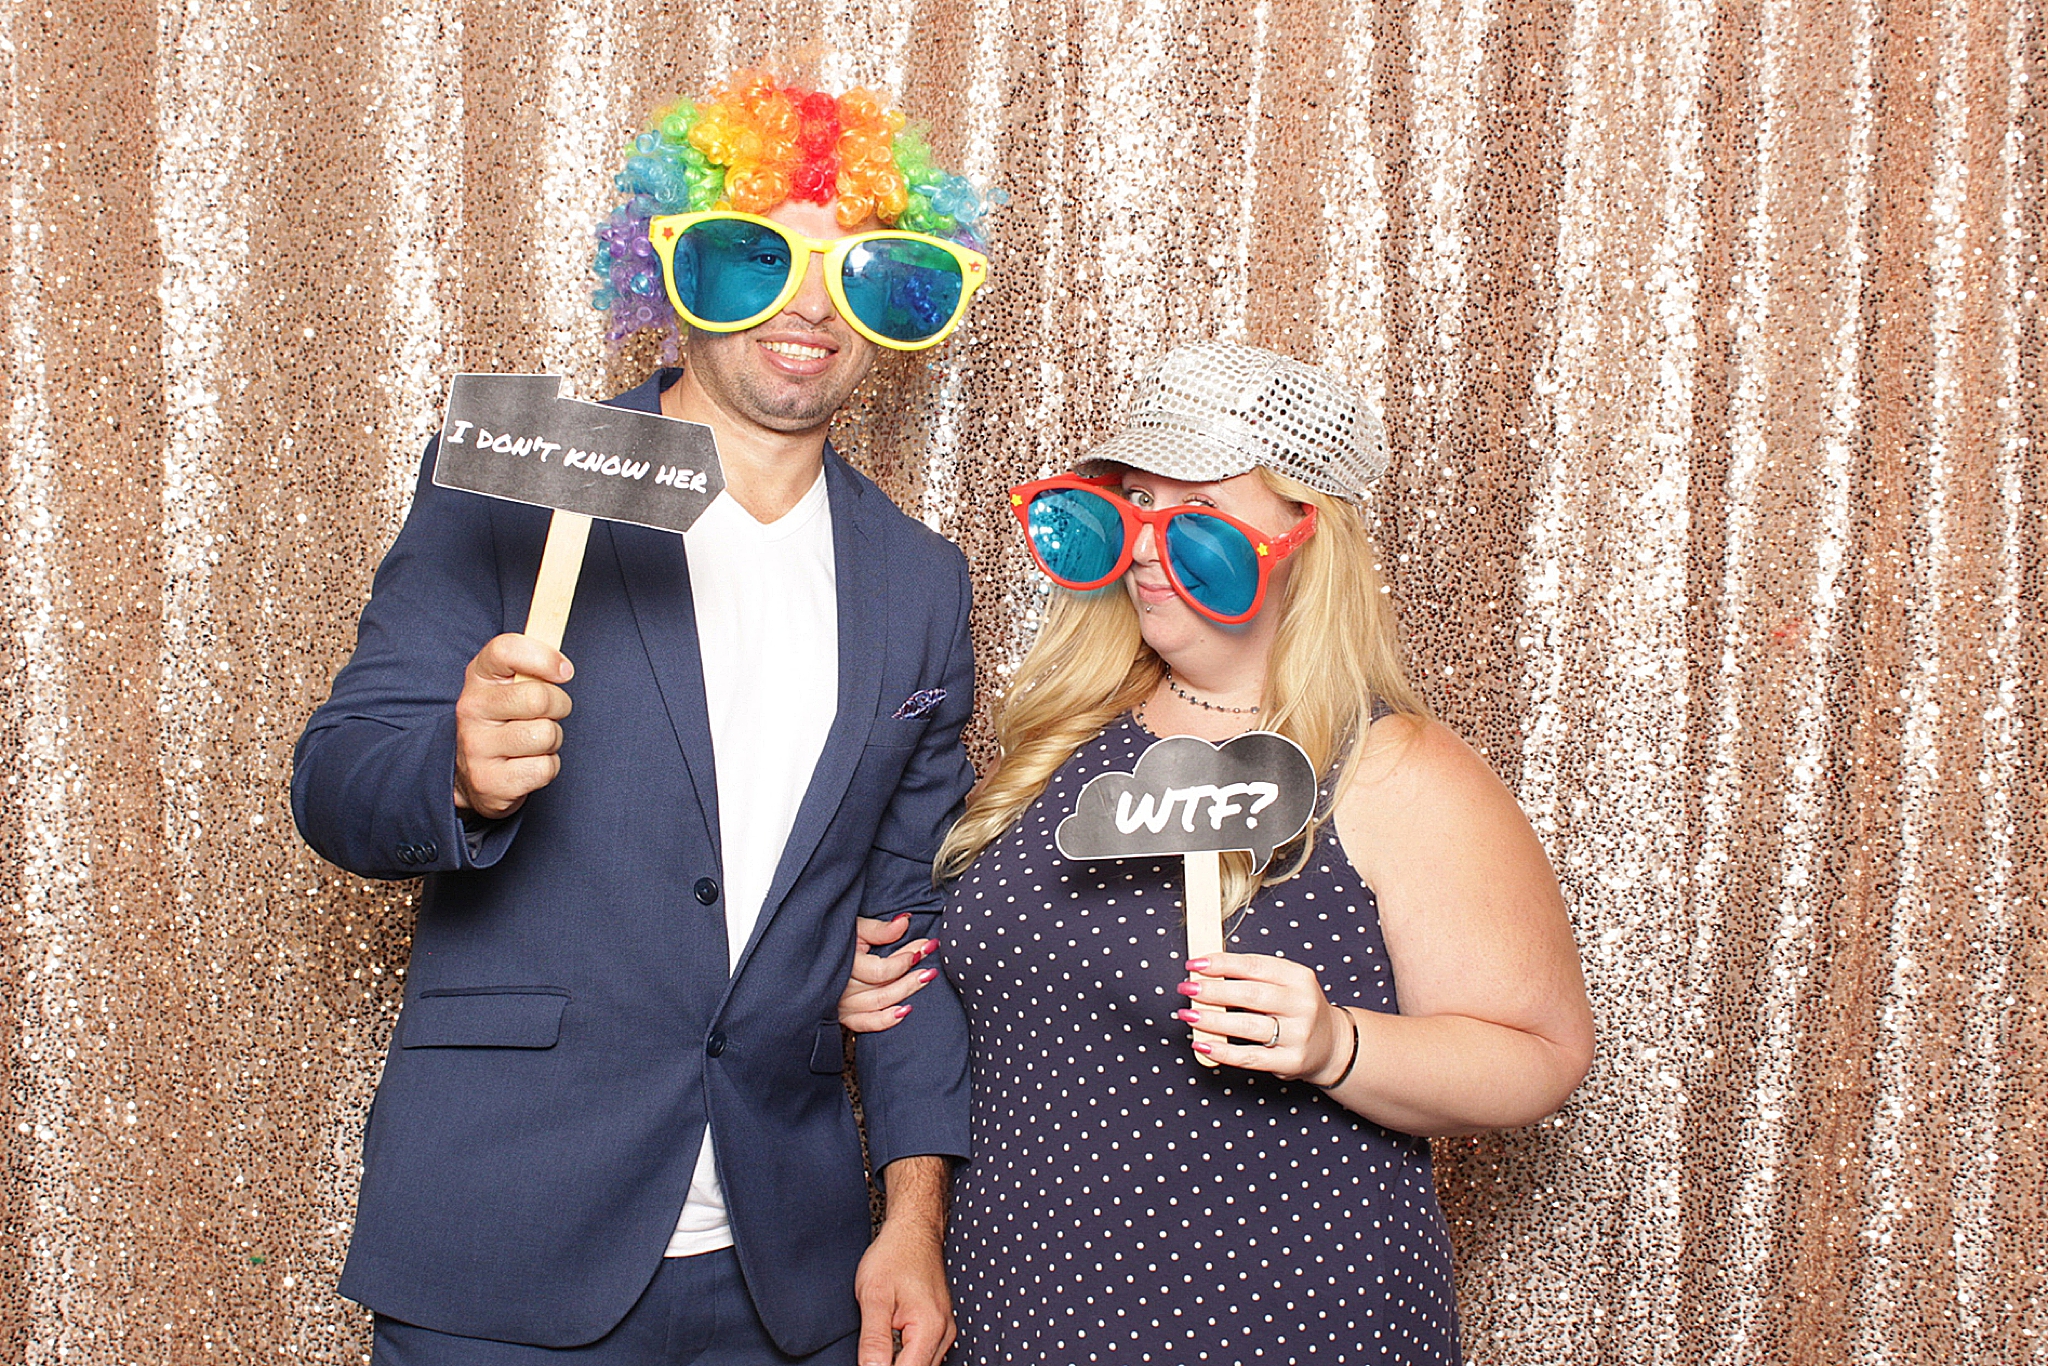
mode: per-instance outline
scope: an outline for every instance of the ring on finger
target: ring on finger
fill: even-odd
[[[1272,1036],[1261,1045],[1266,1048],[1273,1048],[1279,1043],[1282,1030],[1281,1019],[1276,1015],[1270,1017],[1273,1025]]]

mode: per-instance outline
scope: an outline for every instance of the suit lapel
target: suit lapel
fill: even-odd
[[[597,521],[592,529],[603,533],[615,557],[663,704],[681,749],[714,857],[721,853],[714,756],[685,545],[681,535],[623,523]],[[660,391],[676,372],[663,369],[645,383],[611,401],[615,406],[658,413]]]
[[[680,746],[714,856],[721,849],[713,746],[684,543],[680,535],[619,523],[597,522],[608,532],[660,696]]]
[[[862,754],[877,711],[887,632],[883,611],[886,580],[878,543],[870,528],[868,500],[881,498],[863,484],[828,446],[825,461],[834,550],[838,653],[837,710],[751,937],[734,973],[735,981],[784,898],[810,860],[839,807]]]

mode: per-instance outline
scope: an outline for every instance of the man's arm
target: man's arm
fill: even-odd
[[[883,1225],[858,1267],[855,1284],[862,1322],[858,1353],[858,1366],[937,1366],[956,1337],[949,1290],[943,1266],[944,1237],[950,1194],[950,1161],[939,1156],[905,1157],[889,1165],[884,1174],[887,1203]],[[895,1334],[901,1334],[901,1354],[894,1350]]]
[[[355,652],[336,678],[331,695],[310,719],[295,753],[292,793],[294,814],[302,837],[325,859],[364,876],[405,877],[495,862],[510,845],[517,815],[486,829],[473,856],[457,804],[459,734],[457,703],[481,651],[504,631],[507,604],[501,598],[495,531],[502,519],[523,532],[530,521],[536,564],[547,513],[440,488],[431,483],[434,449],[430,444],[405,525],[379,568],[370,600],[361,615]]]
[[[953,614],[940,630],[943,647],[929,651],[939,676],[944,695],[878,826],[865,874],[861,915],[881,919],[911,916],[902,936],[884,949],[891,951],[935,936],[945,896],[932,882],[932,859],[940,841],[957,816],[974,776],[958,737],[973,708],[973,661],[968,629],[970,594],[964,558],[949,547],[950,566],[955,576]],[[886,1032],[861,1035],[855,1050],[869,1154],[878,1174],[901,1158],[934,1155],[967,1157],[968,1101],[968,1042],[964,1011],[951,981],[942,972],[918,993],[918,1008]],[[942,967],[943,947],[924,961]]]
[[[885,1035],[863,1036],[856,1053],[870,1156],[882,1175],[887,1199],[884,1223],[857,1270],[855,1288],[861,1311],[859,1366],[936,1366],[956,1336],[942,1258],[952,1159],[967,1156],[967,1038],[964,1011],[951,983],[941,973],[920,996],[920,1010]],[[972,599],[964,558],[953,550],[954,608],[936,652],[943,696],[878,828],[866,873],[861,914],[870,917],[911,917],[901,944],[913,943],[935,931],[944,896],[932,883],[931,859],[959,810],[973,776],[959,737],[972,710],[973,662],[967,622]],[[902,1346],[897,1355],[891,1338],[899,1333]]]

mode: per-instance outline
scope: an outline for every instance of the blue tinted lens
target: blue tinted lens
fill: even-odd
[[[715,219],[696,224],[685,232],[675,248],[673,277],[677,295],[686,311],[701,321],[716,324],[742,322],[771,309],[789,279],[792,253],[789,243],[777,232],[753,223]]]
[[[1190,597],[1220,616],[1237,617],[1251,610],[1259,585],[1259,556],[1244,534],[1219,518],[1194,511],[1173,516],[1167,523],[1166,538],[1167,557],[1175,577]]]
[[[1124,533],[1122,519],[1111,501],[1093,492],[1074,489],[1052,489],[1039,494],[1030,502],[1028,521],[1030,540],[1036,555],[1049,576],[1067,587],[1094,587],[1108,579],[1122,555]]]
[[[879,238],[858,244],[847,253],[841,275],[841,286],[849,307],[863,325],[882,336],[903,343],[922,342],[942,330],[958,308],[964,284],[959,263],[950,253],[928,243],[904,239]]]

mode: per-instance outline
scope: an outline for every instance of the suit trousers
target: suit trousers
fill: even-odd
[[[736,1254],[729,1248],[693,1256],[666,1258],[639,1301],[613,1330],[596,1342],[581,1347],[551,1348],[448,1335],[377,1315],[371,1366],[853,1366],[858,1334],[849,1334],[810,1356],[794,1357],[782,1353],[770,1338],[743,1283]]]

